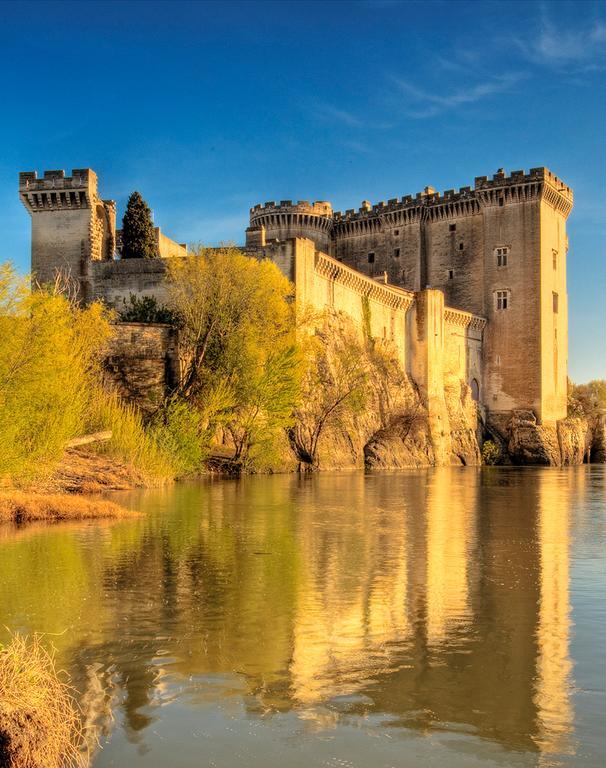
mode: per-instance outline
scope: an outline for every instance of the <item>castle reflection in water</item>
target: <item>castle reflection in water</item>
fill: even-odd
[[[566,471],[442,469],[394,475],[249,478],[142,493],[131,503],[150,511],[147,517],[106,526],[77,526],[52,533],[70,539],[69,556],[58,563],[68,606],[63,621],[71,627],[69,637],[59,643],[62,661],[71,669],[80,688],[91,687],[91,668],[104,688],[113,687],[131,739],[145,738],[145,729],[158,715],[154,707],[177,680],[190,701],[226,694],[213,693],[212,678],[244,680],[244,700],[250,715],[292,711],[321,728],[356,715],[382,716],[384,724],[422,730],[461,728],[512,749],[569,754],[574,748],[570,640],[569,557],[572,497],[581,498],[588,475],[583,467]],[[20,539],[17,531],[0,541],[0,552],[13,551],[16,572],[2,588],[2,624],[10,624],[26,603],[33,629],[44,630],[44,612],[34,579],[19,582],[19,567],[25,568],[47,531],[42,529]],[[67,599],[75,586],[86,592],[95,619]]]

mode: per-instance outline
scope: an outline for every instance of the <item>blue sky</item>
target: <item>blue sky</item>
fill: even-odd
[[[92,166],[99,174],[101,195],[118,201],[120,218],[129,192],[138,188],[155,211],[155,220],[167,235],[186,242],[242,241],[250,205],[272,199],[327,199],[339,210],[419,191],[428,184],[441,190],[471,184],[475,175],[546,165],[575,189],[575,208],[569,220],[570,374],[576,381],[606,377],[606,266],[603,253],[606,225],[606,2],[470,2],[293,2],[193,3],[95,2],[59,3],[48,0],[42,3],[0,2],[0,225],[3,260],[12,259],[23,272],[29,265],[29,218],[17,199],[18,171]]]

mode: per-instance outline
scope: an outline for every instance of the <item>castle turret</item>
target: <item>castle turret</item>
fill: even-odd
[[[72,282],[81,301],[88,298],[90,286],[89,267],[91,261],[113,258],[115,244],[115,226],[116,210],[114,201],[100,199],[97,190],[97,177],[94,170],[88,169],[73,169],[71,177],[66,177],[63,170],[45,171],[43,178],[38,178],[37,172],[22,172],[19,176],[19,196],[32,218],[32,280],[40,285],[52,282],[59,276]]]
[[[247,246],[257,246],[263,240],[284,240],[296,237],[311,239],[315,244],[316,249],[326,253],[330,253],[330,246],[332,223],[332,207],[329,202],[317,201],[312,204],[306,201],[300,201],[294,204],[290,201],[281,201],[280,203],[268,202],[263,205],[257,205],[250,210],[250,227],[247,233]]]

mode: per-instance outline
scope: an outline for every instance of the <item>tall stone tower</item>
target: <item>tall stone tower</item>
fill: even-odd
[[[90,169],[73,169],[71,177],[66,177],[63,170],[45,171],[43,178],[38,179],[37,172],[23,172],[19,174],[19,196],[32,218],[31,266],[33,283],[42,285],[53,282],[59,275],[71,281],[79,299],[85,302],[90,296],[90,262],[105,259],[112,259],[115,247],[115,229],[116,209],[114,201],[99,199],[96,173]]]
[[[247,230],[247,246],[264,246],[267,240],[285,240],[296,237],[310,239],[315,243],[317,250],[331,254],[332,207],[329,202],[317,201],[312,204],[306,201],[300,201],[294,204],[288,200],[279,203],[269,202],[262,206],[258,204],[250,210],[250,226]]]
[[[488,321],[484,344],[484,376],[488,407],[494,418],[517,408],[527,408],[535,412],[540,422],[552,422],[567,416],[568,303],[566,280],[567,243],[566,220],[573,206],[573,191],[547,168],[533,168],[528,174],[518,171],[508,176],[500,171],[489,180],[485,177],[476,177],[475,190],[483,217],[483,313]]]

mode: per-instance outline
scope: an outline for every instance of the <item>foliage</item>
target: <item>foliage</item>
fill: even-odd
[[[24,280],[16,277],[9,264],[0,268],[0,477],[29,477],[49,469],[60,456],[67,441],[83,432],[86,425],[91,383],[100,376],[99,368],[102,351],[111,331],[108,312],[99,303],[82,310],[51,288],[31,293]]]
[[[319,440],[326,426],[362,411],[368,398],[373,364],[370,345],[359,338],[349,318],[326,314],[322,322],[311,316],[301,320],[301,325],[316,326],[316,330],[308,333],[301,341],[304,361],[300,402],[295,411],[295,421],[288,431],[291,446],[298,460],[311,467],[317,466]]]
[[[89,765],[89,760],[79,711],[72,696],[72,690],[56,670],[54,656],[43,647],[39,635],[29,638],[16,634],[5,648],[0,648],[0,689],[2,696],[2,705],[0,709],[0,765],[10,768],[64,768]]]
[[[490,466],[498,464],[501,458],[501,451],[498,445],[492,440],[489,439],[483,442],[481,453],[482,459],[482,463]]]
[[[180,353],[182,368],[182,380],[175,397],[188,403],[202,414],[208,436],[222,426],[233,441],[236,460],[245,465],[262,460],[279,437],[282,430],[291,423],[292,411],[298,396],[298,365],[294,334],[293,287],[273,263],[249,258],[236,249],[227,247],[215,250],[201,249],[186,258],[170,261],[168,274],[170,307],[180,318]]]
[[[122,246],[121,255],[122,259],[135,258],[158,258],[157,246],[153,222],[151,216],[151,210],[138,191],[134,191],[129,198],[122,226]]]
[[[124,308],[120,311],[119,316],[120,320],[124,322],[149,323],[163,323],[178,326],[178,319],[172,311],[164,305],[159,304],[155,296],[143,296],[139,297],[131,292],[128,303],[125,298],[123,301]]]
[[[576,385],[569,381],[568,384],[568,415],[593,418],[603,414],[606,408],[606,380],[592,380],[586,384]]]
[[[169,400],[163,409],[157,413],[151,424],[151,429],[155,442],[162,454],[170,458],[172,468],[176,476],[183,476],[201,471],[202,461],[208,456],[211,436],[205,422],[205,414],[194,408],[184,400]]]

